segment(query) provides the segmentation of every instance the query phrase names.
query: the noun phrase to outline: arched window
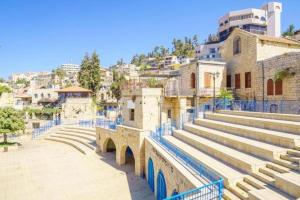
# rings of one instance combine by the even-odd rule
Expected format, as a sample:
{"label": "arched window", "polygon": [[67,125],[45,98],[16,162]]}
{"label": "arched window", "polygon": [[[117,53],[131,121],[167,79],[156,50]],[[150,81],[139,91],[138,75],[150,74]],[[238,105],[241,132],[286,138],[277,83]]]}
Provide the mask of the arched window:
{"label": "arched window", "polygon": [[275,81],[275,95],[282,95],[283,94],[282,81],[283,80],[279,79]]}
{"label": "arched window", "polygon": [[196,86],[196,80],[195,73],[192,73],[191,76],[191,88],[195,88]]}
{"label": "arched window", "polygon": [[261,21],[266,21],[266,18],[265,17],[261,17]]}
{"label": "arched window", "polygon": [[154,167],[153,162],[151,158],[149,158],[148,161],[148,183],[152,192],[154,192]]}
{"label": "arched window", "polygon": [[237,54],[241,53],[241,38],[240,37],[236,37],[235,39],[234,37],[233,44],[233,53],[234,55]]}
{"label": "arched window", "polygon": [[269,79],[267,82],[267,95],[274,95],[274,84],[272,79]]}

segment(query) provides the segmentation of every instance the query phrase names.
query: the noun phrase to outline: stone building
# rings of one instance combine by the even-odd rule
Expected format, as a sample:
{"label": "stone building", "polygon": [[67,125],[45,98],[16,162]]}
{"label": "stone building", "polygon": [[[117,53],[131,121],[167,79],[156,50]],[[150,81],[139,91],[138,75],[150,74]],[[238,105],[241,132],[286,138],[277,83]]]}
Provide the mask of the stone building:
{"label": "stone building", "polygon": [[285,54],[291,52],[300,52],[300,43],[293,40],[282,38],[278,38],[250,33],[240,29],[235,29],[230,35],[224,44],[221,51],[226,62],[227,71],[226,84],[227,88],[232,88],[237,98],[242,99],[256,99],[261,97],[259,89],[263,84],[261,77],[261,73],[257,68],[257,64],[261,61]]}
{"label": "stone building", "polygon": [[62,111],[61,115],[62,119],[92,119],[95,117],[96,113],[95,106],[93,105],[93,101],[91,95],[92,91],[87,89],[76,86],[71,86],[73,87],[69,87],[56,91],[58,94],[58,99],[60,106],[61,104]]}

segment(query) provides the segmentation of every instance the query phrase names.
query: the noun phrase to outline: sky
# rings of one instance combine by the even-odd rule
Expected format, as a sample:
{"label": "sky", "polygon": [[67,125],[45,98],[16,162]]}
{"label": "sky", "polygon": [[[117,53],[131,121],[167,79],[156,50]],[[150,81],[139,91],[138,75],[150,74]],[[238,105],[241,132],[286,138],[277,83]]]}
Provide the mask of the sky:
{"label": "sky", "polygon": [[[95,51],[99,54],[101,65],[107,67],[115,63],[122,57],[127,63],[135,53],[147,53],[152,50],[154,46],[161,45],[171,47],[172,38],[179,38],[190,37],[197,34],[200,41],[204,41],[210,33],[217,33],[218,19],[229,11],[253,7],[259,8],[268,1],[261,0],[223,0],[213,1],[191,0],[0,0],[0,77],[7,78],[11,73],[33,71],[49,71],[64,63],[71,63],[80,64],[82,57],[87,53]],[[285,30],[289,24],[294,24],[299,30],[300,26],[300,0],[282,0],[283,5],[282,20],[282,29]]]}

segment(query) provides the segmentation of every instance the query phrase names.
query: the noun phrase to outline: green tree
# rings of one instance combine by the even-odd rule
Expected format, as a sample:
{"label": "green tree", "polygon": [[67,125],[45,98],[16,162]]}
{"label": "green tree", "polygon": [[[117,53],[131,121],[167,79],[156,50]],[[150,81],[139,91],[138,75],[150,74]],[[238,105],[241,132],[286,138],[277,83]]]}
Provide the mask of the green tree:
{"label": "green tree", "polygon": [[233,95],[232,91],[230,90],[225,89],[221,89],[220,91],[220,95],[219,93],[218,98],[226,99],[231,100],[234,98]]}
{"label": "green tree", "polygon": [[124,82],[125,82],[125,78],[124,76],[119,74],[114,70],[113,73],[113,83],[112,83],[110,88],[112,92],[112,94],[117,100],[118,102],[121,98],[121,87]]}
{"label": "green tree", "polygon": [[290,24],[286,31],[282,33],[282,36],[286,37],[289,36],[289,37],[294,36],[295,32],[295,27],[292,23],[291,26]]}
{"label": "green tree", "polygon": [[59,83],[61,87],[63,84],[63,79],[65,78],[66,74],[66,73],[63,69],[59,68],[56,69],[52,71],[54,75],[58,77],[59,79]]}
{"label": "green tree", "polygon": [[11,93],[12,92],[10,88],[4,85],[0,85],[0,95],[1,97],[2,93]]}
{"label": "green tree", "polygon": [[21,130],[24,130],[25,126],[25,122],[24,121],[22,112],[21,112],[9,107],[4,107],[6,108],[0,108],[0,134],[2,134],[4,139],[3,143],[6,144],[8,143],[7,139],[7,135],[10,134],[16,133]]}
{"label": "green tree", "polygon": [[78,76],[78,81],[81,86],[85,88],[89,89],[93,91],[93,97],[96,97],[97,93],[100,88],[102,80],[101,78],[100,65],[100,60],[96,52],[94,52],[90,58],[88,55],[89,54],[86,54],[82,61],[80,70]]}
{"label": "green tree", "polygon": [[5,79],[0,77],[0,83],[4,83],[5,81]]}
{"label": "green tree", "polygon": [[24,84],[26,88],[27,87],[30,85],[30,82],[24,78],[19,79],[21,78],[17,79],[16,84]]}

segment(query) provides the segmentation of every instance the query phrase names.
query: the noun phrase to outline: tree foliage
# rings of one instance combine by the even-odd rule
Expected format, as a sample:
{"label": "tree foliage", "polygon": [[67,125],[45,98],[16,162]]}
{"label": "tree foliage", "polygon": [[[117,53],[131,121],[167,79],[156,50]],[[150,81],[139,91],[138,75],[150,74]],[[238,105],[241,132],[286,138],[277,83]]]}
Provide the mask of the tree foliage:
{"label": "tree foliage", "polygon": [[285,78],[290,77],[295,75],[295,73],[293,70],[292,72],[290,68],[284,68],[286,69],[278,70],[276,72],[274,78],[276,80],[283,80]]}
{"label": "tree foliage", "polygon": [[30,81],[29,81],[24,78],[19,78],[18,80],[17,78],[16,84],[22,84],[26,86],[24,87],[28,87],[30,85]]}
{"label": "tree foliage", "polygon": [[111,84],[111,88],[112,94],[117,100],[118,102],[121,98],[121,85],[125,82],[125,78],[124,76],[119,74],[114,70],[113,73],[113,83]]}
{"label": "tree foliage", "polygon": [[3,134],[4,138],[4,143],[7,143],[7,135],[10,134],[16,133],[21,130],[24,130],[25,126],[25,122],[24,121],[22,112],[10,107],[6,107],[4,108],[0,108],[0,134]]}
{"label": "tree foliage", "polygon": [[230,90],[225,89],[221,89],[220,91],[220,95],[219,93],[218,98],[226,99],[231,100],[234,98],[233,95],[232,91]]}
{"label": "tree foliage", "polygon": [[56,69],[52,71],[54,75],[58,77],[59,79],[59,83],[61,87],[63,82],[64,77],[65,79],[66,73],[63,69],[59,68]]}
{"label": "tree foliage", "polygon": [[179,57],[194,57],[195,55],[195,47],[199,45],[198,40],[198,39],[197,35],[195,35],[191,38],[185,37],[184,40],[174,38],[172,43],[173,47],[173,51],[172,54]]}
{"label": "tree foliage", "polygon": [[295,27],[292,23],[291,26],[290,24],[286,31],[282,33],[282,36],[287,37],[289,37],[294,36],[295,32]]}
{"label": "tree foliage", "polygon": [[81,67],[78,76],[78,81],[81,87],[83,87],[89,89],[93,91],[93,96],[95,97],[97,93],[97,92],[100,88],[102,80],[101,78],[100,67],[100,60],[96,52],[94,52],[90,58],[88,54],[87,53],[84,57],[81,63]]}
{"label": "tree foliage", "polygon": [[0,85],[0,95],[1,97],[2,93],[11,93],[12,92],[10,88],[4,85]]}

